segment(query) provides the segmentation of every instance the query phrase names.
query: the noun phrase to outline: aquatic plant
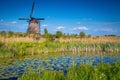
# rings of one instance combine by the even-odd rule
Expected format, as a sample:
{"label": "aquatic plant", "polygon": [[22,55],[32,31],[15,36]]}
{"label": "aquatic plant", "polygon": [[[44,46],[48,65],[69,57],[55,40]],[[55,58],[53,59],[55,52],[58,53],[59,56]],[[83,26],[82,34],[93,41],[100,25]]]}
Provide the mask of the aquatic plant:
{"label": "aquatic plant", "polygon": [[[78,56],[80,55],[76,56],[62,55],[64,56],[54,57],[38,58],[33,58],[35,59],[29,58],[27,58],[21,61],[22,60],[17,60],[12,62],[8,64],[5,64],[8,62],[1,63],[0,68],[0,78],[2,79],[14,77],[22,78],[22,79],[26,77],[27,79],[31,77],[27,77],[27,75],[32,77],[30,78],[33,79],[35,74],[36,74],[36,77],[41,78],[47,77],[48,76],[52,76],[51,73],[55,75],[54,76],[50,78],[57,79],[56,76],[59,77],[61,76],[62,77],[64,78],[69,77],[69,79],[71,79],[76,76],[76,79],[80,78],[80,79],[84,78],[81,76],[85,76],[84,80],[85,79],[88,79],[88,75],[89,76],[91,71],[95,71],[92,76],[99,73],[99,69],[97,68],[103,68],[104,71],[104,67],[108,65],[109,67],[109,65],[114,66],[110,68],[112,69],[110,70],[114,69],[113,73],[115,73],[116,70],[119,70],[120,59],[115,57],[107,56],[102,57],[98,56]],[[115,65],[110,65],[112,64],[114,64]],[[115,66],[115,70],[114,68]],[[107,69],[106,67],[105,69]],[[118,58],[118,55],[117,56]],[[116,64],[117,63],[119,64]],[[59,74],[60,72],[60,75]]]}

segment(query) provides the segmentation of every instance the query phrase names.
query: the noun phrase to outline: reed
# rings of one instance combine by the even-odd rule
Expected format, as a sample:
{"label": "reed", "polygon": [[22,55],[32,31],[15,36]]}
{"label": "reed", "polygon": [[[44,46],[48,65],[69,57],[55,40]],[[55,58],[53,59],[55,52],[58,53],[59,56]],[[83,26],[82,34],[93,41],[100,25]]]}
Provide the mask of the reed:
{"label": "reed", "polygon": [[66,76],[65,74],[64,76],[62,71],[45,71],[47,70],[43,71],[43,72],[42,76],[40,76],[40,72],[34,72],[34,71],[23,74],[22,77],[21,77],[17,80],[118,80],[120,79],[119,74],[120,76],[120,64],[119,62],[115,62],[117,63],[109,64],[101,63],[96,66],[92,66],[88,64],[83,64],[79,66],[72,66],[68,68]]}
{"label": "reed", "polygon": [[92,53],[92,52],[97,54],[98,53],[104,52],[111,53],[119,53],[120,51],[120,43],[109,43],[111,42],[103,43],[95,43],[90,44],[79,42],[70,42],[72,43],[66,42],[59,42],[61,43],[53,42],[41,42],[43,43],[39,42],[41,43],[37,42],[18,42],[10,43],[0,42],[0,57],[11,57],[20,56],[31,55],[40,54],[55,53],[69,52],[78,53],[85,52]]}
{"label": "reed", "polygon": [[[68,52],[79,53],[84,52],[93,53],[91,52],[98,54],[102,52],[113,53],[119,53],[120,51],[120,38],[118,37],[101,37],[97,38],[93,37],[94,38],[85,38],[79,39],[79,38],[74,39],[74,38],[68,40],[66,39],[60,39],[60,41],[58,42],[50,41],[42,39],[43,40],[38,41],[30,40],[26,38],[26,40],[24,39],[19,38],[19,39],[10,38],[10,39],[8,38],[5,40],[1,39],[0,42],[0,57],[11,57],[20,56],[31,55],[40,54],[57,53],[63,53]],[[12,39],[13,39],[13,41],[11,40]]]}

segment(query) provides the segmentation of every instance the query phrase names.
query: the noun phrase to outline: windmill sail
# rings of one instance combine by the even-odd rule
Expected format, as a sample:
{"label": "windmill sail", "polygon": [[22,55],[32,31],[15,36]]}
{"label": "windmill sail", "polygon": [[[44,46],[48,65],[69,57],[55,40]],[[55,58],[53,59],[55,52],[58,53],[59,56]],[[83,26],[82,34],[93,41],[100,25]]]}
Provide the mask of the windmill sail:
{"label": "windmill sail", "polygon": [[36,34],[40,34],[40,27],[39,23],[40,25],[40,20],[44,20],[44,18],[34,18],[33,15],[34,8],[35,4],[35,2],[33,2],[30,14],[30,18],[19,18],[19,20],[27,20],[29,22],[29,26],[27,30],[28,33]]}
{"label": "windmill sail", "polygon": [[31,8],[30,18],[32,18],[32,16],[34,8],[35,3],[33,1],[32,10]]}
{"label": "windmill sail", "polygon": [[28,18],[19,18],[19,20],[31,20]]}
{"label": "windmill sail", "polygon": [[44,18],[35,18],[38,20],[44,20]]}

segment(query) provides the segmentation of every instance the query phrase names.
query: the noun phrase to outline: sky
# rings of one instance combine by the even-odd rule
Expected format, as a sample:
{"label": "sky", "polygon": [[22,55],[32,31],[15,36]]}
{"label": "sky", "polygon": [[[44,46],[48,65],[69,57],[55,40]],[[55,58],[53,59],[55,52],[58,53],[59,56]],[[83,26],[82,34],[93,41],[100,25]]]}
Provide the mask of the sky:
{"label": "sky", "polygon": [[26,32],[28,27],[28,22],[25,20],[19,20],[17,19],[22,17],[25,18],[29,18],[32,6],[32,3],[35,2],[34,12],[33,13],[33,17],[38,18],[45,18],[45,20],[41,21],[40,24],[40,30],[43,35],[44,31],[44,28],[47,28],[49,33],[55,33],[59,30],[67,34],[78,34],[83,31],[84,32],[88,35],[89,34],[96,36],[100,36],[114,34],[118,36],[120,36],[120,0],[0,0],[0,31],[7,31],[22,32]]}

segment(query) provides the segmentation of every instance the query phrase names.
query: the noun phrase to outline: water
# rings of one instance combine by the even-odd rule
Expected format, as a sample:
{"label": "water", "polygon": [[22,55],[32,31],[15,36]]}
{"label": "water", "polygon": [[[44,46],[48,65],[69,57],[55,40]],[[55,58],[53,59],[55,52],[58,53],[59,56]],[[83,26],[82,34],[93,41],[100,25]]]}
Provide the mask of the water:
{"label": "water", "polygon": [[80,56],[76,55],[76,56],[63,55],[55,58],[49,57],[51,58],[40,58],[42,59],[34,58],[35,59],[28,58],[22,61],[20,60],[15,60],[10,64],[4,63],[0,64],[0,80],[2,79],[5,80],[17,80],[17,78],[23,76],[21,75],[28,71],[30,70],[28,69],[32,69],[36,71],[38,71],[39,70],[42,75],[42,69],[53,70],[57,71],[62,70],[65,76],[67,73],[67,68],[70,66],[74,65],[79,66],[81,64],[88,64],[88,63],[94,66],[95,66],[100,63],[103,62],[107,64],[110,64],[116,62],[120,62],[120,56],[113,56],[115,57],[107,56],[102,56],[104,57],[98,56]]}

